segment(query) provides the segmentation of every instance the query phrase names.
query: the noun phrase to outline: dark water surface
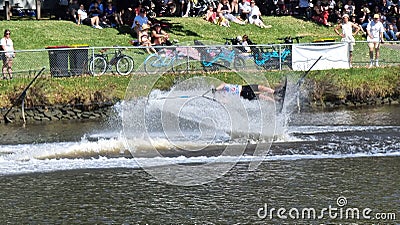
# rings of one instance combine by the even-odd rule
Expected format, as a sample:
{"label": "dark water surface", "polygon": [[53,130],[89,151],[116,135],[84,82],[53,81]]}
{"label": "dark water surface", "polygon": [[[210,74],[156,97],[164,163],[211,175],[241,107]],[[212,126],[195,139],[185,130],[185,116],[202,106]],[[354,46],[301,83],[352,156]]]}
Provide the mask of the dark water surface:
{"label": "dark water surface", "polygon": [[[226,175],[212,183],[191,187],[174,186],[158,183],[142,170],[116,169],[88,170],[79,170],[3,177],[1,188],[2,196],[0,200],[2,213],[0,217],[0,221],[20,224],[35,223],[43,224],[66,223],[90,223],[123,224],[148,223],[153,224],[182,223],[188,224],[201,223],[218,224],[251,223],[295,223],[300,221],[294,219],[278,220],[275,213],[272,220],[268,217],[263,220],[256,213],[267,203],[269,207],[290,209],[295,207],[299,209],[313,207],[318,210],[331,206],[338,208],[336,201],[341,197],[346,197],[348,207],[371,208],[374,213],[382,212],[399,214],[400,192],[398,186],[400,182],[400,157],[368,157],[361,158],[280,161],[266,161],[255,171],[248,171],[244,164],[239,164]],[[352,219],[334,220],[327,215],[322,219],[311,220],[316,224],[331,221],[343,223],[356,222],[364,223],[369,221],[365,219],[356,220]],[[370,222],[398,223],[399,219],[395,221],[385,220],[373,220]]]}
{"label": "dark water surface", "polygon": [[[0,223],[21,224],[175,224],[348,224],[400,224],[400,109],[398,105],[385,107],[292,114],[286,139],[273,144],[269,154],[255,170],[248,170],[249,162],[256,159],[250,157],[237,163],[235,167],[224,175],[209,183],[193,186],[181,186],[162,183],[139,167],[134,159],[101,157],[101,152],[120,152],[123,147],[118,138],[95,141],[88,141],[85,136],[117,136],[119,131],[107,122],[70,123],[41,125],[22,128],[9,126],[0,128],[1,143],[0,148]],[[212,159],[208,157],[178,158],[167,159],[176,162],[185,162],[188,167]],[[167,164],[153,162],[152,166],[168,171],[171,167]],[[86,154],[97,156],[92,158],[81,158]],[[19,138],[13,138],[11,134],[18,134]]]}

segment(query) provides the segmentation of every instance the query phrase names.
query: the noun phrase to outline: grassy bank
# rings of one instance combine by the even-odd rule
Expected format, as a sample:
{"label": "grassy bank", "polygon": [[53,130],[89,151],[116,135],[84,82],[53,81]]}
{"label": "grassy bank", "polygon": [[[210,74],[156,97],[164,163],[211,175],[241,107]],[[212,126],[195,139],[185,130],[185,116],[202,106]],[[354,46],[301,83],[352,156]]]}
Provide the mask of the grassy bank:
{"label": "grassy bank", "polygon": [[[213,25],[199,17],[193,18],[157,18],[169,26],[165,29],[170,33],[171,39],[176,39],[182,42],[192,42],[194,39],[207,40],[223,43],[225,37],[235,37],[239,35],[247,34],[255,43],[277,43],[282,42],[276,39],[287,36],[304,36],[301,42],[310,42],[316,39],[331,37],[338,38],[331,28],[324,27],[311,22],[288,16],[286,17],[263,17],[267,24],[273,25],[272,29],[262,29],[252,25],[247,25],[243,26],[234,24],[230,28]],[[132,38],[130,34],[130,29],[127,25],[119,29],[109,28],[100,30],[92,28],[88,26],[79,26],[69,21],[47,20],[38,21],[32,20],[27,21],[3,21],[0,25],[0,30],[10,29],[12,33],[11,38],[13,39],[16,49],[42,49],[47,46],[60,45],[87,44],[94,47],[107,46],[128,46],[128,41]]]}
{"label": "grassy bank", "polygon": [[[166,75],[159,79],[153,87],[149,86],[151,77],[147,76],[129,76],[125,77],[121,76],[108,75],[97,77],[86,76],[66,78],[42,78],[37,80],[28,93],[26,104],[29,107],[33,106],[54,105],[62,104],[67,105],[82,104],[88,106],[92,104],[114,103],[125,98],[126,89],[131,79],[135,84],[135,96],[143,95],[152,88],[166,90],[171,86],[178,82],[199,75],[193,74],[184,76],[180,75]],[[309,95],[310,101],[329,101],[345,99],[353,99],[357,100],[366,98],[377,97],[399,96],[400,92],[400,70],[397,66],[387,68],[379,68],[372,70],[361,68],[345,70],[313,71],[309,74],[302,88],[309,91]],[[8,107],[13,103],[25,86],[29,83],[30,79],[13,79],[12,81],[0,82],[0,107]],[[264,75],[272,87],[277,86],[284,76],[288,75],[290,79],[296,81],[301,74],[292,72],[269,72]],[[222,81],[233,83],[238,83],[243,82],[236,74],[228,73],[214,73],[206,75]]]}

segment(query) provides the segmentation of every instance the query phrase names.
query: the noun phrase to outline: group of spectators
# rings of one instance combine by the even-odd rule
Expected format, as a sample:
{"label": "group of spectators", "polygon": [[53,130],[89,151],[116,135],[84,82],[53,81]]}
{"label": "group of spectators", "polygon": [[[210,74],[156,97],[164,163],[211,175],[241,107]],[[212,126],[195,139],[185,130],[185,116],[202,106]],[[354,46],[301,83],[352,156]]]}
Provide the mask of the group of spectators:
{"label": "group of spectators", "polygon": [[[283,15],[288,14],[305,18],[316,22],[326,26],[332,26],[340,22],[343,14],[348,14],[352,22],[360,25],[362,33],[366,34],[366,27],[369,21],[371,21],[374,14],[380,14],[382,22],[386,31],[384,35],[386,40],[398,40],[400,34],[397,28],[400,26],[400,10],[398,5],[392,2],[396,0],[372,0],[368,1],[338,0],[271,0],[272,4],[268,4],[261,0],[221,0],[215,8],[210,4],[204,19],[212,23],[229,27],[231,22],[237,23],[243,25],[247,23],[255,25],[262,28],[270,28],[272,25],[265,25],[261,15],[271,15],[271,5],[277,10],[281,11]],[[139,10],[143,8],[149,9],[146,5],[151,5],[151,1],[159,1],[157,0],[127,0],[123,1],[117,0],[59,0],[60,7],[63,7],[67,18],[79,24],[85,24],[99,29],[107,27],[118,27],[124,25],[132,26],[135,17],[140,14]],[[193,7],[195,0],[165,0],[169,3],[174,2],[178,5],[186,4],[188,8]],[[190,16],[190,10],[181,9],[183,17]]]}
{"label": "group of spectators", "polygon": [[108,0],[104,4],[102,0],[94,0],[87,6],[82,2],[77,1],[79,0],[59,0],[59,6],[62,10],[63,17],[74,22],[79,25],[83,24],[91,26],[94,28],[101,29],[108,27],[117,27],[121,26],[125,23],[122,19],[122,12],[117,9],[112,0]]}
{"label": "group of spectators", "polygon": [[[212,23],[222,26],[230,27],[230,22],[237,23],[243,25],[247,23],[251,24],[255,24],[257,26],[261,28],[271,28],[271,25],[265,25],[261,17],[261,12],[259,8],[256,4],[255,0],[243,0],[238,4],[233,0],[230,4],[228,0],[221,0],[216,9],[215,9],[210,5],[204,18],[206,20]],[[238,8],[236,12],[232,9]]]}
{"label": "group of spectators", "polygon": [[135,17],[131,28],[134,34],[138,38],[129,42],[133,45],[140,45],[146,47],[146,51],[150,54],[153,53],[157,53],[157,49],[153,48],[153,46],[173,45],[172,44],[169,39],[169,34],[162,30],[162,25],[159,23],[152,24],[147,16],[147,12],[145,8],[139,8],[139,14]]}
{"label": "group of spectators", "polygon": [[341,0],[319,0],[315,2],[310,2],[307,0],[300,0],[299,6],[304,10],[300,10],[307,18],[326,26],[332,26],[341,22],[343,14],[349,15],[349,20],[360,27],[363,34],[366,35],[366,29],[369,22],[373,20],[373,15],[380,14],[380,20],[385,28],[384,37],[387,41],[397,41],[400,35],[400,34],[397,28],[400,26],[400,13],[399,6],[391,0],[379,0],[363,1]]}

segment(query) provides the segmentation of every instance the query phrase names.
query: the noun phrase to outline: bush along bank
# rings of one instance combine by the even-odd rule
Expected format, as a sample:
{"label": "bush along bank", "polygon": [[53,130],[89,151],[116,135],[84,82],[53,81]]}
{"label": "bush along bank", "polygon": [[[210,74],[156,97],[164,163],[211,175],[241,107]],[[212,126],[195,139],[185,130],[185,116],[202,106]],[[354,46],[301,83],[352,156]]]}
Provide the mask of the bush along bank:
{"label": "bush along bank", "polygon": [[340,108],[351,107],[368,106],[391,105],[400,105],[400,94],[395,95],[389,96],[384,97],[376,96],[367,97],[362,99],[349,98],[343,99],[338,98],[338,96],[333,96],[333,98],[322,100],[317,100],[311,101],[307,98],[301,98],[302,100],[301,108],[306,109],[313,109],[317,110],[322,109],[329,109]]}
{"label": "bush along bank", "polygon": [[400,101],[400,71],[399,67],[389,67],[371,70],[367,69],[359,70],[355,69],[345,70],[316,71],[312,73],[302,89],[301,90],[300,95],[302,100],[303,106],[314,108],[334,108],[338,107],[376,105],[391,104],[398,105]]}

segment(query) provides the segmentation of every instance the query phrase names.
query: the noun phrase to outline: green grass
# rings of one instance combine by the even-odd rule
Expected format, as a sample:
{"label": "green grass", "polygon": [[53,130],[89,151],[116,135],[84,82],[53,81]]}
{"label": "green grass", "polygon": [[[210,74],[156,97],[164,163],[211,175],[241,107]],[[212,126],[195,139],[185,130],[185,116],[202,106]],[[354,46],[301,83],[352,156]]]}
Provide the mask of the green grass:
{"label": "green grass", "polygon": [[[280,43],[277,39],[288,35],[295,36],[306,36],[301,42],[309,42],[315,39],[331,37],[337,38],[332,29],[318,25],[312,22],[301,20],[289,16],[285,17],[264,17],[265,24],[271,24],[273,27],[269,29],[262,29],[252,25],[242,25],[233,24],[230,28],[214,25],[200,18],[158,18],[162,21],[171,24],[171,28],[167,30],[170,34],[172,39],[176,39],[182,42],[191,42],[195,39],[216,41],[214,42],[224,43],[223,37],[235,37],[239,35],[247,34],[255,42],[260,44],[273,43]],[[93,47],[108,46],[128,46],[128,41],[132,39],[129,27],[125,26],[118,30],[111,28],[99,30],[84,25],[80,26],[68,21],[48,20],[29,20],[27,21],[3,21],[0,25],[0,30],[10,29],[12,33],[12,37],[16,49],[22,50],[35,49],[42,49],[48,46],[61,45],[86,44]]]}

